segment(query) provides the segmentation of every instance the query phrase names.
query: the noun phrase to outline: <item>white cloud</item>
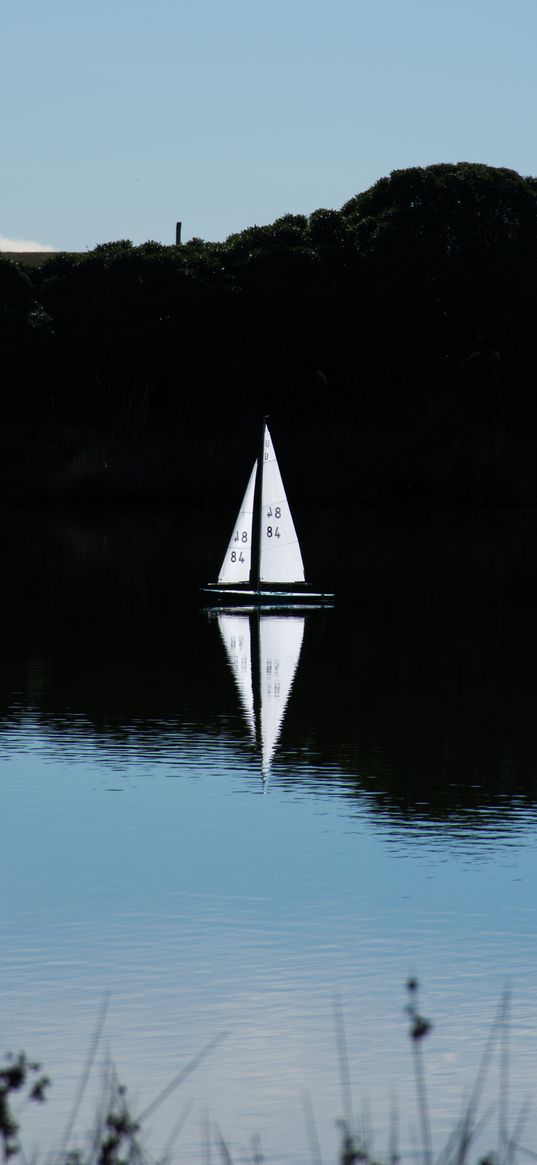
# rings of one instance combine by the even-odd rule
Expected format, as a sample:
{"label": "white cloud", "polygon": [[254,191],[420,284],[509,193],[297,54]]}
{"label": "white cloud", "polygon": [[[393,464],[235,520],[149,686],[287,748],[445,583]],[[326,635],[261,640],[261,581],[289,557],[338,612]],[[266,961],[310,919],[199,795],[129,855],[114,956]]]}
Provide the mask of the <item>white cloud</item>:
{"label": "white cloud", "polygon": [[56,249],[52,246],[29,240],[8,238],[0,234],[0,252],[52,252]]}

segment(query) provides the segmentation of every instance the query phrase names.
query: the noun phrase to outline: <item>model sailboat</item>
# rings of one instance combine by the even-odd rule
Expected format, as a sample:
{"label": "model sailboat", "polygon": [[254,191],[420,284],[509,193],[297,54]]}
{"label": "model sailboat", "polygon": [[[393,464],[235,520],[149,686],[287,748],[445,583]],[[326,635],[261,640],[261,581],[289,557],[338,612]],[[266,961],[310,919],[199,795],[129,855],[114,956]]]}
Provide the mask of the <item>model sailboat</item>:
{"label": "model sailboat", "polygon": [[219,604],[247,604],[290,605],[332,603],[335,595],[316,591],[306,583],[302,555],[266,419],[263,426],[260,454],[254,465],[224,559],[217,582],[202,588]]}

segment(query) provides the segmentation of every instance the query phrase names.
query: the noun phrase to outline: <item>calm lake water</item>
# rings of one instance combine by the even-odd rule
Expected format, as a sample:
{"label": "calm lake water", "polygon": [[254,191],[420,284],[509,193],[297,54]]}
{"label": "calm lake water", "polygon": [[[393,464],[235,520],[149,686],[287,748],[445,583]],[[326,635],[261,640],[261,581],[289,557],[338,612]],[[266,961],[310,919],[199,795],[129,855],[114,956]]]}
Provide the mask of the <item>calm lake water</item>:
{"label": "calm lake water", "polygon": [[[420,978],[420,1008],[435,1024],[424,1046],[435,1148],[440,1150],[468,1095],[503,989],[511,987],[509,1093],[499,1105],[499,1055],[493,1056],[481,1110],[490,1112],[483,1140],[494,1148],[500,1119],[513,1126],[525,1097],[537,1100],[537,515],[530,511],[493,513],[377,511],[296,514],[311,581],[337,589],[336,607],[289,620],[220,619],[202,608],[197,587],[215,575],[229,535],[229,512],[11,512],[0,517],[4,622],[0,674],[2,1047],[40,1058],[54,1083],[47,1106],[21,1114],[26,1153],[45,1152],[60,1144],[103,1003],[108,1001],[103,1035],[77,1123],[78,1142],[91,1122],[109,1055],[137,1113],[141,1113],[212,1039],[227,1035],[147,1120],[147,1144],[158,1157],[182,1113],[186,1119],[172,1159],[186,1162],[206,1156],[207,1127],[220,1130],[236,1162],[245,1159],[257,1134],[269,1161],[312,1162],[306,1110],[311,1106],[325,1163],[336,1159],[344,1107],[335,1008],[343,1012],[354,1110],[380,1155],[388,1152],[394,1096],[397,1102],[399,1147],[412,1154],[419,1140],[404,990],[409,975]],[[537,1149],[536,1105],[518,1139]]]}

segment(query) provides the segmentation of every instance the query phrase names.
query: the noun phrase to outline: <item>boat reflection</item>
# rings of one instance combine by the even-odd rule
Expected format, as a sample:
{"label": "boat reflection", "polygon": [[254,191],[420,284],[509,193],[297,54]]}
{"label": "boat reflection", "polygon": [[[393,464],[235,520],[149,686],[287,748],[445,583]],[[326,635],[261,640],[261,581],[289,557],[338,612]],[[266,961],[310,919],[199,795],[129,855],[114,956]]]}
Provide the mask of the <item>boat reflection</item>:
{"label": "boat reflection", "polygon": [[261,761],[261,776],[266,787],[299,661],[304,633],[305,615],[255,609],[242,611],[219,611],[214,613],[226,651],[227,657],[239,694],[243,712],[255,749]]}

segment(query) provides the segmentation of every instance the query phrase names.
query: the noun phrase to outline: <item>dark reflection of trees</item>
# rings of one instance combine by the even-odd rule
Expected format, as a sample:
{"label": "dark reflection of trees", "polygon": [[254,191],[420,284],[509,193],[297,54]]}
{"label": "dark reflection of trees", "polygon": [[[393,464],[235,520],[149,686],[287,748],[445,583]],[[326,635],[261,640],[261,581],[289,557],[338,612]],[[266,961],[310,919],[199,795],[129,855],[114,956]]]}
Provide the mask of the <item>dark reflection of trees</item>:
{"label": "dark reflection of trees", "polygon": [[[28,711],[51,732],[61,734],[76,721],[77,732],[90,732],[95,740],[114,745],[140,738],[148,749],[158,744],[163,725],[180,730],[186,707],[196,723],[209,729],[218,708],[226,709],[226,686],[224,681],[220,700],[212,692],[221,672],[220,647],[198,610],[197,577],[206,577],[202,512],[186,524],[179,512],[127,510],[110,516],[103,512],[23,513],[5,516],[1,525],[4,563],[1,592],[4,615],[4,648],[0,665],[0,725],[17,723]],[[227,701],[230,712],[235,705],[231,691]]]}
{"label": "dark reflection of trees", "polygon": [[477,821],[481,812],[533,804],[537,793],[537,564],[534,513],[446,513],[408,517],[403,513],[398,516],[369,515],[361,531],[355,526],[356,539],[364,542],[355,549],[352,580],[347,578],[347,610],[340,605],[334,612],[335,659],[339,661],[339,674],[327,676],[328,699],[323,713],[316,697],[311,639],[305,641],[300,681],[317,707],[314,749],[349,775],[353,795],[369,794],[376,809],[405,819]]}
{"label": "dark reflection of trees", "polygon": [[[537,515],[532,512],[416,514],[361,510],[343,515],[304,513],[299,521],[306,558],[314,578],[338,588],[336,609],[309,616],[298,672],[280,742],[277,780],[329,782],[346,797],[365,798],[374,811],[404,821],[477,823],[495,811],[507,814],[535,803],[537,792],[537,536]],[[135,748],[142,755],[155,755],[170,732],[179,739],[220,733],[223,717],[241,718],[236,693],[215,627],[200,613],[197,585],[213,575],[227,536],[227,517],[206,512],[127,511],[117,514],[82,512],[5,514],[1,520],[2,560],[3,649],[0,666],[0,734],[29,714],[60,742],[76,723],[76,731],[108,749]]]}

